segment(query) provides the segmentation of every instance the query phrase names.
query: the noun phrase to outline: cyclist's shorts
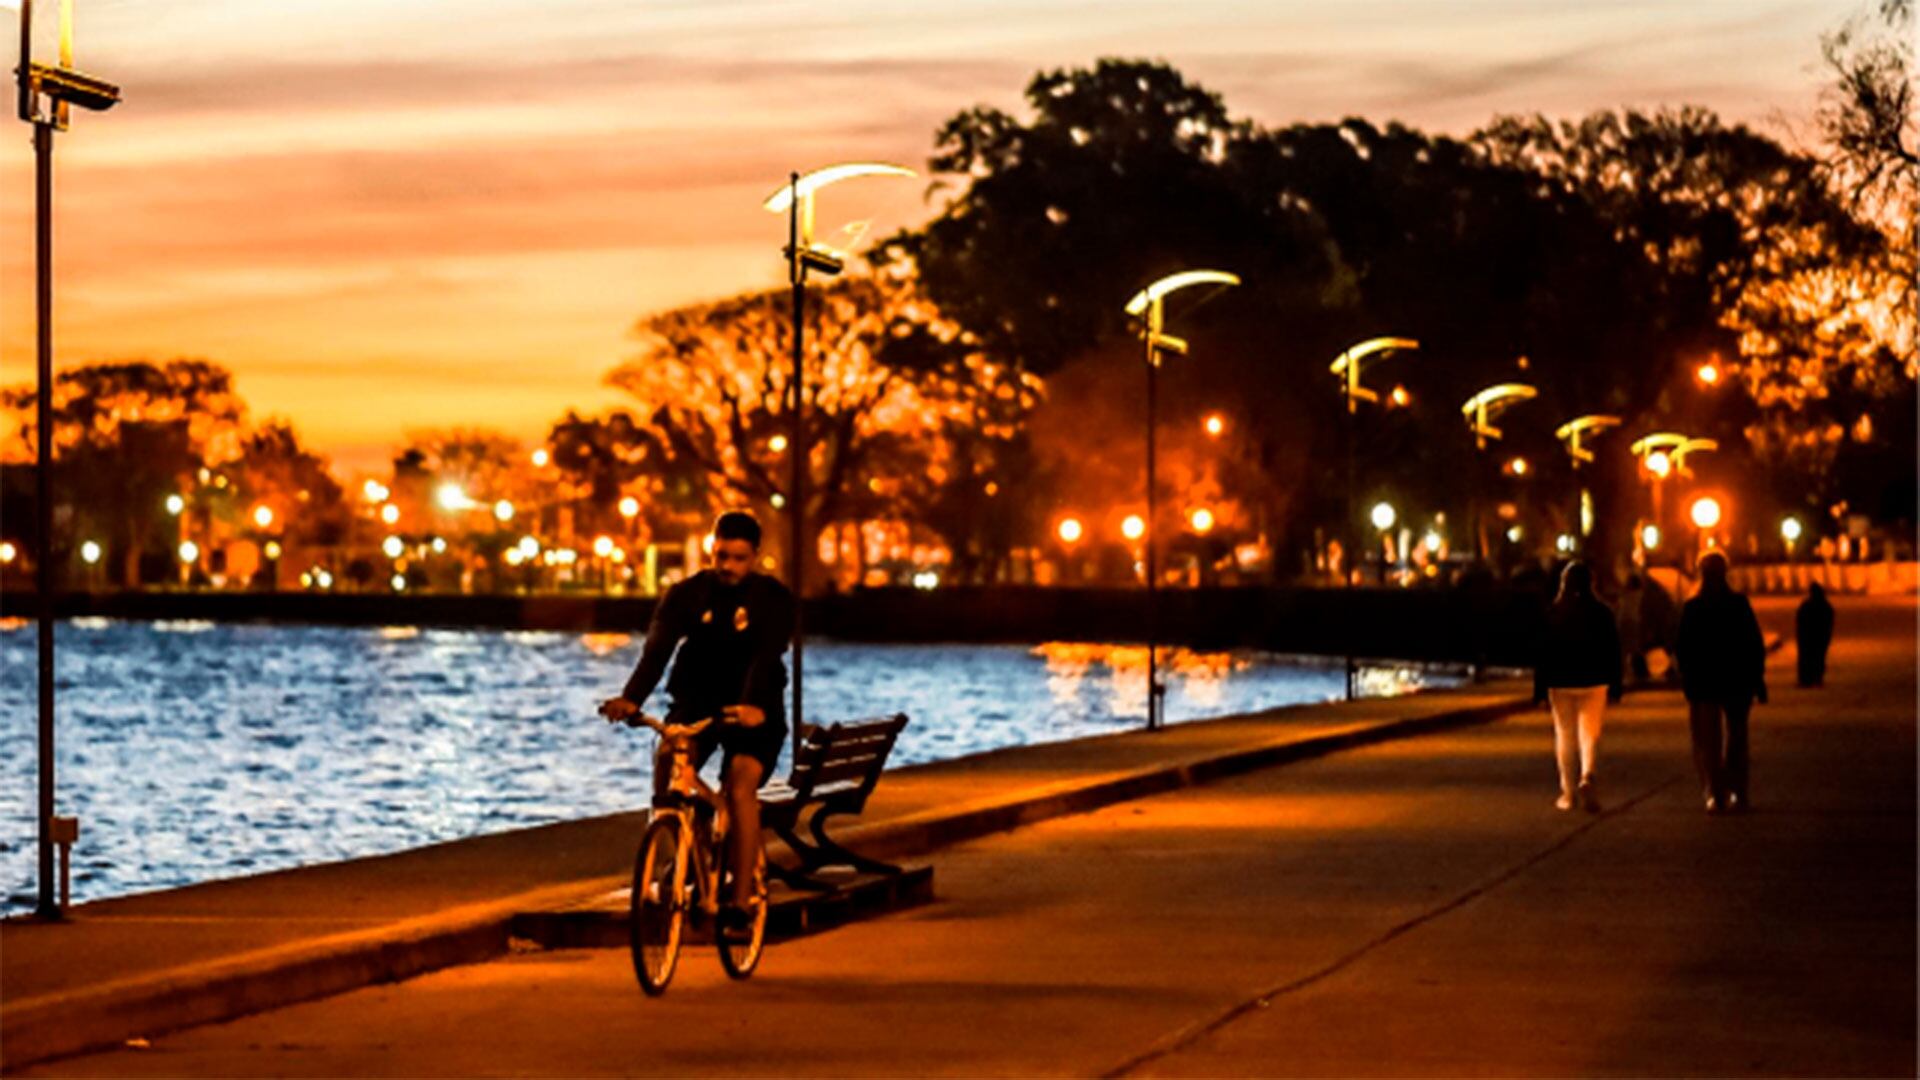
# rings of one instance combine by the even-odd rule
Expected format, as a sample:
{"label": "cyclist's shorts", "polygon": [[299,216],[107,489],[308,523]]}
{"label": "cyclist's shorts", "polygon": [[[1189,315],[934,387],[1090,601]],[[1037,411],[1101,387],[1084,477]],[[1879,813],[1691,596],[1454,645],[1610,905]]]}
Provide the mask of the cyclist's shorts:
{"label": "cyclist's shorts", "polygon": [[[715,724],[704,731],[696,740],[694,748],[696,767],[703,767],[716,748],[724,749],[727,760],[737,756],[747,756],[759,761],[763,767],[762,784],[774,778],[778,760],[788,740],[788,728],[783,716],[769,711],[762,724],[752,728]],[[679,717],[669,717],[670,721],[679,722]]]}

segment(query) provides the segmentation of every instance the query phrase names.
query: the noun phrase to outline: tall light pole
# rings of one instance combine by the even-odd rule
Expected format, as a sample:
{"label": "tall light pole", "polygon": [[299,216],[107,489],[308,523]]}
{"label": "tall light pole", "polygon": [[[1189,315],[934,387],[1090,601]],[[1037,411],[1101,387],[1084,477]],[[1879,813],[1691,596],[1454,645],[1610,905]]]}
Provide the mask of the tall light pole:
{"label": "tall light pole", "polygon": [[1173,274],[1153,282],[1132,297],[1125,306],[1126,314],[1142,320],[1142,335],[1146,351],[1146,396],[1147,412],[1145,438],[1146,464],[1145,568],[1148,591],[1148,636],[1147,729],[1156,730],[1163,725],[1162,689],[1157,677],[1158,589],[1155,472],[1156,437],[1155,432],[1157,370],[1163,353],[1187,354],[1188,342],[1165,332],[1165,297],[1181,289],[1202,285],[1234,286],[1240,283],[1238,276],[1225,271],[1195,270]]}
{"label": "tall light pole", "polygon": [[32,0],[19,0],[20,56],[16,71],[19,118],[32,126],[36,171],[36,316],[37,338],[36,403],[36,594],[38,621],[38,880],[37,913],[44,918],[61,917],[54,893],[54,855],[51,828],[54,807],[55,669],[54,609],[52,563],[52,218],[52,156],[54,132],[67,128],[71,105],[97,111],[109,108],[119,100],[119,88],[74,70],[71,0],[59,0],[59,63],[54,67],[32,61]]}
{"label": "tall light pole", "polygon": [[862,176],[914,176],[912,169],[881,163],[845,163],[822,168],[807,174],[792,173],[787,184],[775,190],[762,204],[768,212],[788,214],[789,234],[783,253],[788,261],[791,296],[791,365],[789,383],[790,459],[788,499],[790,582],[795,604],[792,636],[793,668],[791,690],[792,736],[797,754],[803,738],[804,606],[804,529],[807,469],[809,450],[804,423],[804,355],[803,340],[806,278],[810,268],[826,276],[838,275],[844,267],[844,255],[813,240],[817,192],[836,182]]}
{"label": "tall light pole", "polygon": [[1590,530],[1586,518],[1589,495],[1579,480],[1581,467],[1596,460],[1593,452],[1584,445],[1584,440],[1622,423],[1621,417],[1601,414],[1588,414],[1571,419],[1556,429],[1555,436],[1565,444],[1575,477],[1575,502],[1572,534],[1575,538],[1575,552],[1584,552],[1585,540]]}
{"label": "tall light pole", "polygon": [[[1664,532],[1664,481],[1676,469],[1675,451],[1688,441],[1686,436],[1673,432],[1657,432],[1640,437],[1630,445],[1630,451],[1639,461],[1649,478],[1651,520],[1657,531]],[[1642,543],[1643,549],[1652,550],[1649,546]]]}
{"label": "tall light pole", "polygon": [[[1504,432],[1492,424],[1493,419],[1511,405],[1537,397],[1537,390],[1532,386],[1516,383],[1504,383],[1484,388],[1468,399],[1462,406],[1462,412],[1476,440],[1476,449],[1484,450],[1488,440],[1504,438]],[[1472,527],[1476,558],[1481,555],[1482,526],[1478,502],[1475,499]]]}
{"label": "tall light pole", "polygon": [[[1362,546],[1356,522],[1355,470],[1358,408],[1361,401],[1377,402],[1380,395],[1363,386],[1360,378],[1363,365],[1368,358],[1377,356],[1383,359],[1392,352],[1417,350],[1420,342],[1409,338],[1382,336],[1363,341],[1342,352],[1332,363],[1329,370],[1341,379],[1347,414],[1345,433],[1345,527],[1340,531],[1346,548],[1345,560],[1356,560]],[[1351,702],[1356,695],[1356,662],[1350,646],[1345,659],[1345,698]],[[1353,588],[1351,567],[1342,562],[1343,587]]]}

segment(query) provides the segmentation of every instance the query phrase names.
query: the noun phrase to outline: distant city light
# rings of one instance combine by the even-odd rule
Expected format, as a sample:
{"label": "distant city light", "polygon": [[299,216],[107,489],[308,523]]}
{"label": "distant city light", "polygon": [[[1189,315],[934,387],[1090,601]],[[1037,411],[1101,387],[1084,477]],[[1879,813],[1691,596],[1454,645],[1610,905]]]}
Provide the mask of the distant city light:
{"label": "distant city light", "polygon": [[324,569],[317,569],[314,574],[314,579],[321,589],[330,589],[334,580],[332,573]]}
{"label": "distant city light", "polygon": [[102,549],[96,541],[88,540],[81,545],[80,553],[83,561],[90,565],[98,563],[102,554]]}
{"label": "distant city light", "polygon": [[1556,537],[1555,546],[1557,551],[1569,554],[1575,552],[1576,542],[1572,535],[1563,533]]}
{"label": "distant city light", "polygon": [[400,511],[397,505],[389,503],[381,507],[380,516],[383,522],[390,525],[398,522],[400,515]]}
{"label": "distant city light", "polygon": [[592,550],[596,557],[605,558],[611,554],[614,548],[614,542],[610,537],[602,535],[596,537],[592,543]]}
{"label": "distant city light", "polygon": [[363,484],[362,493],[365,500],[370,503],[381,503],[387,500],[391,491],[384,485],[373,479],[368,479]]}
{"label": "distant city light", "polygon": [[1700,364],[1696,372],[1697,377],[1702,384],[1710,387],[1715,385],[1719,382],[1721,375],[1718,365],[1712,362]]}
{"label": "distant city light", "polygon": [[1122,521],[1121,529],[1123,536],[1129,540],[1138,540],[1145,534],[1145,521],[1140,515],[1130,515]]}
{"label": "distant city light", "polygon": [[1215,524],[1215,518],[1212,512],[1206,508],[1200,508],[1193,511],[1190,516],[1189,522],[1194,532],[1203,535],[1210,532]]}
{"label": "distant city light", "polygon": [[274,511],[266,505],[260,505],[253,508],[252,519],[257,528],[264,529],[270,527],[274,519]]}
{"label": "distant city light", "polygon": [[1658,527],[1652,524],[1647,524],[1642,527],[1640,536],[1642,547],[1648,550],[1654,550],[1658,548],[1661,541],[1661,533]]}
{"label": "distant city light", "polygon": [[10,564],[17,558],[18,552],[14,544],[10,542],[0,542],[0,564]]}
{"label": "distant city light", "polygon": [[397,559],[404,553],[405,547],[404,541],[398,535],[389,535],[384,539],[381,549],[386,556],[391,559]]}
{"label": "distant city light", "polygon": [[776,434],[769,439],[768,446],[772,452],[777,454],[785,452],[789,444],[786,435]]}
{"label": "distant city light", "polygon": [[536,467],[544,468],[550,463],[550,454],[545,448],[534,450],[531,456],[532,464]]}
{"label": "distant city light", "polygon": [[270,560],[277,560],[282,556],[283,552],[282,546],[276,541],[270,541],[264,545],[263,551],[266,558]]}
{"label": "distant city light", "polygon": [[997,495],[999,490],[999,485],[993,481],[988,481],[983,487],[984,494],[989,497],[993,497]]}
{"label": "distant city light", "polygon": [[1397,513],[1394,507],[1383,500],[1372,507],[1370,513],[1370,520],[1376,529],[1384,531],[1392,528],[1397,520]]}
{"label": "distant city light", "polygon": [[433,537],[430,543],[431,550],[436,554],[441,554],[445,553],[448,547],[447,541],[441,537]]}
{"label": "distant city light", "polygon": [[913,587],[923,590],[932,590],[938,585],[939,579],[938,573],[933,571],[921,571],[915,573],[912,578]]}
{"label": "distant city light", "polygon": [[390,578],[390,583],[393,590],[397,592],[405,591],[406,586],[406,579],[404,574],[396,573]]}
{"label": "distant city light", "polygon": [[1656,451],[1647,455],[1645,462],[1645,466],[1649,472],[1660,478],[1664,478],[1670,475],[1673,463],[1669,455],[1663,451]]}
{"label": "distant city light", "polygon": [[619,501],[618,511],[622,517],[630,520],[636,517],[640,510],[640,504],[638,499],[632,496],[626,496]]}
{"label": "distant city light", "polygon": [[185,509],[185,499],[180,495],[176,493],[168,495],[165,501],[165,507],[170,516],[179,516]]}
{"label": "distant city light", "polygon": [[1207,415],[1203,424],[1205,432],[1212,437],[1218,437],[1223,433],[1225,425],[1224,417],[1217,413]]}
{"label": "distant city light", "polygon": [[1782,538],[1789,544],[1797,543],[1803,535],[1803,525],[1797,518],[1789,516],[1781,521],[1780,530]]}
{"label": "distant city light", "polygon": [[541,546],[537,538],[531,535],[525,535],[518,542],[517,549],[524,559],[532,559],[540,550]]}
{"label": "distant city light", "polygon": [[310,572],[303,572],[298,579],[303,588],[311,588],[314,584],[314,575]]}
{"label": "distant city light", "polygon": [[1078,542],[1082,537],[1084,532],[1082,523],[1076,518],[1069,517],[1062,520],[1057,527],[1057,536],[1064,542],[1070,544]]}
{"label": "distant city light", "polygon": [[1510,543],[1519,543],[1524,538],[1524,531],[1522,526],[1516,524],[1507,529],[1506,536]]}
{"label": "distant city light", "polygon": [[507,549],[504,557],[507,563],[511,566],[518,566],[524,562],[526,557],[518,547]]}
{"label": "distant city light", "polygon": [[199,559],[199,547],[192,541],[184,541],[178,546],[177,554],[180,561],[185,564],[193,564]]}
{"label": "distant city light", "polygon": [[1523,457],[1514,457],[1509,464],[1509,471],[1516,476],[1525,476],[1528,472],[1530,467],[1528,461]]}
{"label": "distant city light", "polygon": [[440,485],[435,491],[435,501],[443,511],[454,512],[469,509],[476,505],[459,483],[447,482]]}
{"label": "distant city light", "polygon": [[1392,389],[1389,395],[1390,406],[1404,408],[1410,404],[1411,396],[1404,386],[1396,384]]}
{"label": "distant city light", "polygon": [[1690,517],[1694,524],[1701,529],[1709,529],[1718,525],[1722,517],[1722,509],[1719,502],[1710,496],[1703,496],[1695,501],[1690,507]]}
{"label": "distant city light", "polygon": [[1430,554],[1438,554],[1443,544],[1443,539],[1437,532],[1429,531],[1423,536],[1423,545]]}
{"label": "distant city light", "polygon": [[503,499],[496,502],[493,507],[493,515],[498,522],[505,523],[511,521],[515,513],[515,507],[510,501]]}
{"label": "distant city light", "polygon": [[770,503],[776,510],[785,507],[786,501],[783,495],[777,492],[770,495]]}

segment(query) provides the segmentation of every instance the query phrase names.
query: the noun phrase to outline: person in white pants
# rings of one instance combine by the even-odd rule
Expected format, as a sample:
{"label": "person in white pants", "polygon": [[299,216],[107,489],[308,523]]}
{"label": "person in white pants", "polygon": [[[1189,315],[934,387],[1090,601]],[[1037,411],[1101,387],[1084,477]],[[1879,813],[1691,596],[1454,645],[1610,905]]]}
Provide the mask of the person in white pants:
{"label": "person in white pants", "polygon": [[1614,613],[1595,596],[1589,566],[1576,561],[1565,568],[1558,596],[1548,610],[1535,669],[1535,702],[1550,704],[1561,792],[1554,805],[1565,812],[1577,805],[1590,812],[1600,811],[1595,782],[1598,747],[1607,703],[1620,700],[1622,672],[1619,636]]}

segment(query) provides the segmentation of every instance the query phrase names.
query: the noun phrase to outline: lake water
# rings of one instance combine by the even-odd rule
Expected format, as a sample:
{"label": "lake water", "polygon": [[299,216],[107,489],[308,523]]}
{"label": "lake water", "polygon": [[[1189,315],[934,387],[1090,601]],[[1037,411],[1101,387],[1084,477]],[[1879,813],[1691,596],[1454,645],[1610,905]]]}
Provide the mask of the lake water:
{"label": "lake water", "polygon": [[[58,812],[82,818],[72,866],[75,902],[293,866],[389,852],[450,839],[642,807],[649,791],[651,733],[611,727],[592,713],[598,701],[617,692],[637,658],[640,638],[623,634],[153,623],[79,619],[58,626]],[[807,652],[808,717],[813,723],[906,711],[911,719],[891,762],[907,764],[1137,727],[1145,714],[1144,648],[1058,643],[1035,646],[865,644],[810,640]],[[31,907],[35,885],[36,666],[34,626],[16,620],[0,624],[0,716],[0,879],[9,913]],[[1170,723],[1338,698],[1344,690],[1340,668],[1253,652],[1201,653],[1173,649],[1162,653]],[[1362,673],[1364,693],[1395,694],[1457,680],[1410,668],[1367,668]]]}

